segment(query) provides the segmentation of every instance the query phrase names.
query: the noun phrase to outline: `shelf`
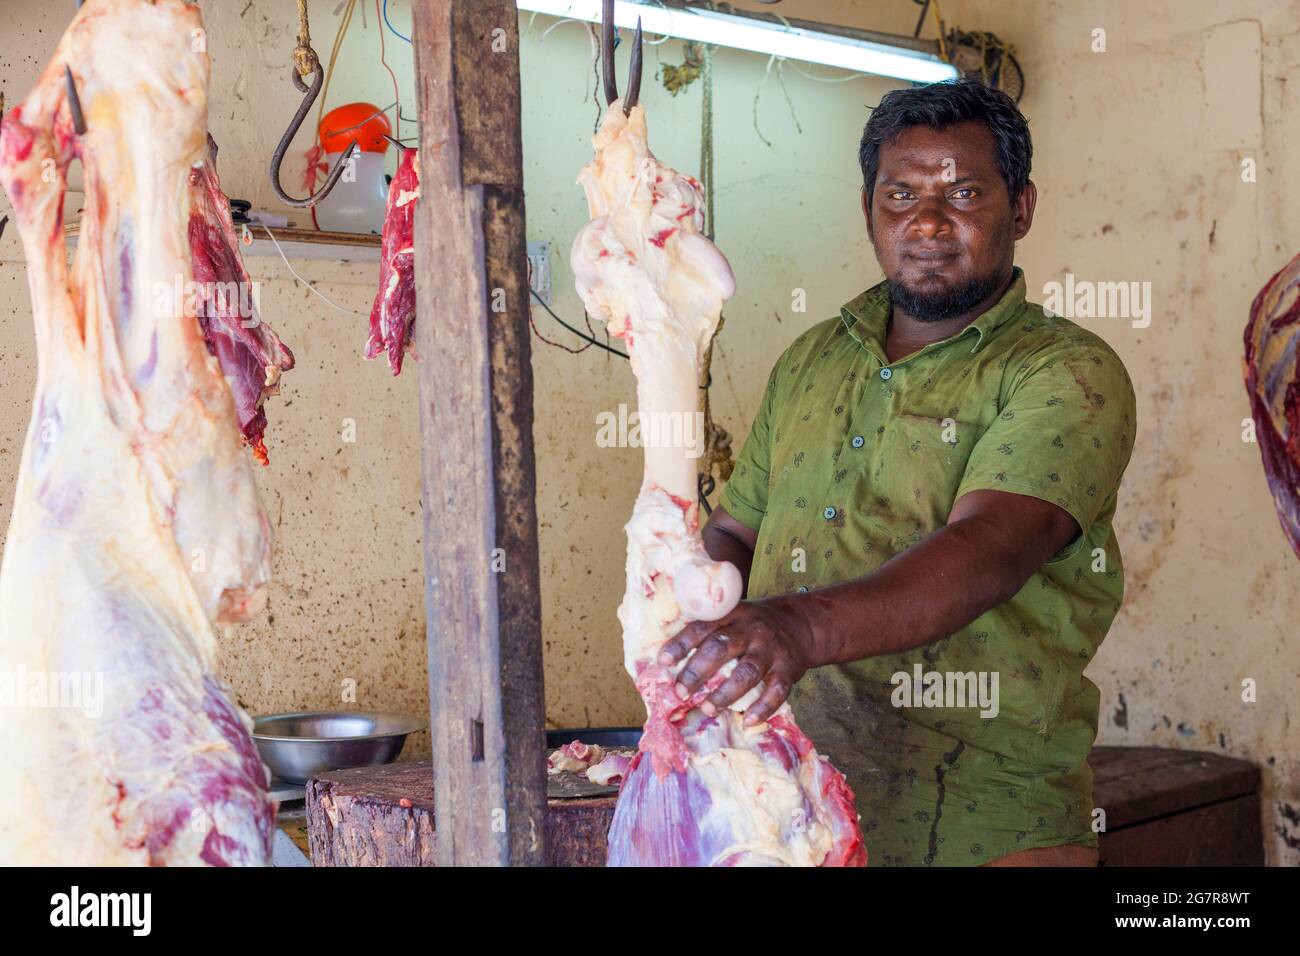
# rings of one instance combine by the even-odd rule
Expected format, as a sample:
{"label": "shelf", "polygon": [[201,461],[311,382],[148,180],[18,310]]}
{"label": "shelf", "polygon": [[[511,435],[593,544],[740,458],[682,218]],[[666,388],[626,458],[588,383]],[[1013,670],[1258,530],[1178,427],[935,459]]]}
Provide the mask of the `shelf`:
{"label": "shelf", "polygon": [[[267,236],[267,228],[290,259],[312,259],[348,262],[380,262],[381,236],[280,227],[265,227],[259,224],[249,224],[248,228],[253,238],[252,244],[239,246],[243,256],[264,256],[279,257],[275,245]],[[65,238],[74,246],[80,233],[80,223],[75,221],[66,224],[64,228]],[[236,223],[236,236],[240,235],[241,225]]]}

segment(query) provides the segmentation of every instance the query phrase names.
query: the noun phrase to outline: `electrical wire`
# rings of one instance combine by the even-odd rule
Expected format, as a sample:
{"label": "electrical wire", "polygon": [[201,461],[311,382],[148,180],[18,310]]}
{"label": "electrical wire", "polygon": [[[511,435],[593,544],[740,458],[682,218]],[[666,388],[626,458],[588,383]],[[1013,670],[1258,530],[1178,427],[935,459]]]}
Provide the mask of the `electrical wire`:
{"label": "electrical wire", "polygon": [[[567,24],[578,24],[585,27],[589,25],[589,21],[567,18],[563,18],[557,20],[543,31],[540,39],[545,40],[550,33],[558,27]],[[529,27],[531,28],[531,19]]]}
{"label": "electrical wire", "polygon": [[855,72],[846,76],[834,78],[817,76],[800,67],[797,61],[780,58],[784,64],[788,62],[795,70],[811,80],[824,83],[841,83],[864,78],[879,79],[878,75],[874,74]]}
{"label": "electrical wire", "polygon": [[[556,321],[578,337],[589,343],[628,360],[629,356],[626,353],[611,347],[584,333],[562,319],[543,301],[538,293],[530,287],[530,292],[537,301],[551,316]],[[559,343],[552,343],[547,340],[538,332],[539,337],[551,344],[567,348]],[[583,349],[570,351],[585,351],[585,346]],[[537,331],[535,324],[533,331]]]}
{"label": "electrical wire", "polygon": [[346,314],[360,318],[368,318],[368,316],[345,308],[335,303],[322,293],[317,290],[313,285],[296,272],[271,230],[265,224],[261,224],[289,271],[297,281],[303,284],[314,294],[320,298],[333,308]]}
{"label": "electrical wire", "polygon": [[336,129],[332,128],[327,132],[331,135],[340,135],[362,127],[372,119],[382,115],[397,104],[393,103],[381,109],[379,109],[354,125],[348,127]]}
{"label": "electrical wire", "polygon": [[388,15],[388,0],[383,0],[382,18],[384,22],[392,33],[409,44],[413,44],[411,38],[399,33],[393,26]]}
{"label": "electrical wire", "polygon": [[[319,130],[328,96],[328,92],[337,58],[357,4],[357,0],[347,0],[347,6],[342,15],[325,69],[321,92],[318,98],[318,112],[311,147],[307,153],[308,165],[304,175],[304,184],[309,191],[314,191],[316,178],[319,172],[318,160],[323,151],[321,147]],[[314,205],[310,211],[313,225],[319,228],[316,216],[316,209]]]}
{"label": "electrical wire", "polygon": [[[401,134],[401,120],[400,93],[396,76],[391,67],[387,63],[384,36],[384,31],[381,27],[378,31],[380,47],[380,57],[381,63],[390,75],[393,85],[396,103],[395,121],[392,127],[399,138]],[[377,16],[380,11],[380,0],[375,0]],[[385,7],[388,0],[384,0]]]}
{"label": "electrical wire", "polygon": [[357,0],[348,0],[347,6],[342,15],[340,25],[333,43],[327,65],[322,89],[318,102],[317,129],[319,127],[323,114],[336,61],[357,4]]}

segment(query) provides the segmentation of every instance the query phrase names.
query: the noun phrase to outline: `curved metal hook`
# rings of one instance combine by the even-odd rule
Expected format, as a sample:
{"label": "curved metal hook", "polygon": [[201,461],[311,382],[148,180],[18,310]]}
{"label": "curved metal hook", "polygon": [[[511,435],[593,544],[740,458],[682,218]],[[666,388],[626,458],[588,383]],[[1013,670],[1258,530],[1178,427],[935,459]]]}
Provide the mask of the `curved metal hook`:
{"label": "curved metal hook", "polygon": [[294,117],[274,152],[270,168],[270,181],[274,192],[283,203],[296,208],[313,207],[328,195],[342,174],[345,165],[357,147],[357,142],[354,138],[329,174],[320,189],[303,199],[297,199],[288,195],[280,185],[281,166],[286,153],[320,91],[324,80],[324,70],[318,63],[314,71],[310,87],[305,84],[296,69],[292,70],[292,78],[295,88],[306,94]]}
{"label": "curved metal hook", "polygon": [[86,135],[87,129],[82,107],[70,67],[65,66],[66,98],[73,126],[77,135]]}
{"label": "curved metal hook", "polygon": [[[602,39],[601,46],[603,82],[607,105],[611,105],[618,97],[615,69],[615,45],[614,0],[602,0]],[[642,62],[643,40],[641,22],[638,18],[631,54],[627,94],[622,108],[625,115],[637,104],[642,75]]]}

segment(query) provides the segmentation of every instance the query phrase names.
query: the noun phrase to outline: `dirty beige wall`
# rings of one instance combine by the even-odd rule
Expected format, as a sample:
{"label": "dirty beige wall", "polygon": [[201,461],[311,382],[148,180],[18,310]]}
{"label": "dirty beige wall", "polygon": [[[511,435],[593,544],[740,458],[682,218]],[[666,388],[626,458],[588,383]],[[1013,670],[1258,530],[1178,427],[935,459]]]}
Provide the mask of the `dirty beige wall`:
{"label": "dirty beige wall", "polygon": [[[1253,293],[1300,247],[1297,201],[1284,184],[1300,153],[1300,3],[1295,0],[1144,0],[1138,3],[947,0],[942,11],[949,24],[992,30],[1015,44],[1026,74],[1040,200],[1035,228],[1017,254],[1034,292],[1068,272],[1097,281],[1150,281],[1155,305],[1145,330],[1119,320],[1084,321],[1114,345],[1129,365],[1139,396],[1140,434],[1116,521],[1130,581],[1127,602],[1090,674],[1104,692],[1100,742],[1206,749],[1253,760],[1265,771],[1265,833],[1273,863],[1300,861],[1300,760],[1292,723],[1300,721],[1300,663],[1285,639],[1300,607],[1288,584],[1300,571],[1275,522],[1255,447],[1240,440],[1248,408],[1240,383],[1240,336]],[[259,477],[280,538],[270,615],[227,636],[222,647],[225,673],[252,712],[341,705],[343,681],[356,680],[357,706],[422,712],[426,706],[414,380],[358,359],[366,320],[337,311],[294,282],[279,259],[251,258],[265,315],[297,353],[299,363],[270,409],[272,466]],[[715,59],[716,237],[739,279],[715,357],[714,412],[739,449],[769,367],[789,340],[880,277],[857,213],[856,145],[868,108],[897,83],[835,72],[721,49]],[[576,356],[533,338],[548,722],[553,726],[638,723],[642,708],[622,670],[616,607],[622,587],[622,524],[641,476],[638,451],[597,447],[596,415],[632,401],[634,382],[623,360],[593,347]],[[556,314],[585,328],[567,268],[568,243],[587,216],[575,173],[587,159],[597,110],[586,27],[521,15],[528,237],[552,242]],[[227,192],[271,206],[263,167],[297,99],[287,78],[293,3],[205,2],[214,72],[211,118]],[[0,242],[0,324],[5,373],[0,389],[0,517],[5,521],[32,390],[32,335],[19,247],[11,230]],[[699,87],[673,98],[655,76],[660,64],[682,61],[679,43],[649,47],[645,88],[652,145],[662,160],[687,172],[699,171]],[[46,3],[12,0],[0,6],[0,75],[11,102],[22,97],[58,37]],[[374,3],[362,2],[340,56],[329,105],[362,98],[384,107],[393,101],[392,80],[381,66]],[[909,3],[785,0],[784,15],[910,34],[919,11]],[[368,312],[375,267],[293,260],[299,273],[345,310]],[[410,47],[389,33],[385,42],[406,116],[412,116]],[[338,23],[333,4],[313,4],[314,46],[327,57]],[[582,343],[535,307],[538,332],[571,348]],[[1259,25],[1258,59],[1248,36],[1221,28],[1238,20]],[[1257,92],[1259,120],[1220,105],[1248,101]],[[408,4],[389,3],[395,26],[409,34]],[[1241,182],[1241,160],[1256,160],[1257,182]],[[1245,679],[1258,681],[1257,703],[1240,699]],[[1106,53],[1092,53],[1093,29],[1106,30]],[[807,311],[792,310],[795,289],[806,291]],[[356,421],[356,442],[341,440],[347,419]],[[408,753],[428,752],[422,737]]]}

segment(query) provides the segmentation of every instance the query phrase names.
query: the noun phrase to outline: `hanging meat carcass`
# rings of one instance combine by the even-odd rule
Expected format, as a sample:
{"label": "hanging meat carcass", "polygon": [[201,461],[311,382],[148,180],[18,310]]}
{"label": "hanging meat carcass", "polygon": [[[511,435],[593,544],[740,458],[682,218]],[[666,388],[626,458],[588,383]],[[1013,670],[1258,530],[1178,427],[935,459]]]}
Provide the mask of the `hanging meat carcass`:
{"label": "hanging meat carcass", "polygon": [[367,360],[386,353],[393,375],[400,373],[405,353],[411,346],[412,327],[415,316],[414,244],[414,213],[419,195],[419,150],[414,148],[402,148],[396,173],[390,184],[381,243],[380,285],[374,300],[370,317],[370,333],[365,352]]}
{"label": "hanging meat carcass", "polygon": [[[669,669],[656,660],[664,644],[691,620],[719,620],[737,604],[742,580],[734,565],[711,560],[699,536],[696,500],[698,445],[654,440],[646,443],[644,479],[628,525],[626,592],[619,611],[624,643],[624,663],[646,705],[647,719],[640,749],[622,785],[609,840],[609,865],[865,865],[866,857],[850,787],[795,724],[787,704],[763,725],[745,728],[741,718],[756,692],[711,718],[695,707],[731,672],[729,666],[689,702],[678,700],[672,687],[684,663]],[[578,291],[589,313],[605,321],[610,333],[625,340],[635,378],[642,436],[653,421],[658,437],[698,434],[700,362],[719,320],[722,302],[734,293],[733,273],[721,252],[702,233],[700,183],[658,162],[648,149],[644,108],[614,100],[593,142],[596,157],[580,174],[592,219],[576,237],[570,256]]]}
{"label": "hanging meat carcass", "polygon": [[1294,551],[1300,557],[1300,351],[1300,255],[1297,255],[1262,288],[1252,304],[1244,338],[1244,376],[1266,477],[1283,530]]}
{"label": "hanging meat carcass", "polygon": [[[227,311],[216,309],[213,350],[191,303],[166,293],[192,281],[191,213],[200,208],[195,186],[209,183],[206,96],[209,68],[199,11],[181,0],[87,0],[28,98],[5,116],[0,133],[0,180],[9,196],[25,253],[36,331],[37,383],[0,574],[0,669],[10,701],[0,728],[0,864],[262,864],[268,860],[275,808],[245,717],[217,678],[216,625],[248,620],[263,608],[271,561],[271,529],[256,492],[250,455],[243,448],[231,383],[242,373],[220,363],[241,350],[222,347]],[[85,199],[79,243],[71,269],[66,264],[61,220],[68,164],[76,157],[84,164]],[[70,67],[87,131],[75,134],[64,67]]]}

